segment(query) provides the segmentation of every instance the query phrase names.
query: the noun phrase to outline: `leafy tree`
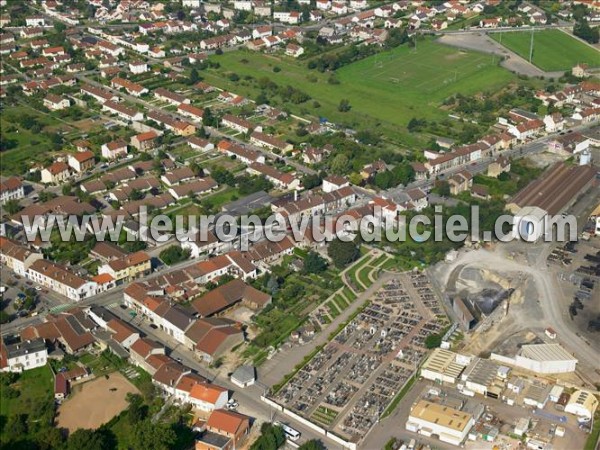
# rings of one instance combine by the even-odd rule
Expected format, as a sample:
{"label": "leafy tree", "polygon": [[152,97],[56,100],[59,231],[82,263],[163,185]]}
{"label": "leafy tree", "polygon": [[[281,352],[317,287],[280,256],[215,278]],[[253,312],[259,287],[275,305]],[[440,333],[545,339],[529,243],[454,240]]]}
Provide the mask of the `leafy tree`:
{"label": "leafy tree", "polygon": [[174,245],[169,247],[161,252],[159,256],[162,261],[166,264],[170,266],[188,259],[190,255],[190,251]]}
{"label": "leafy tree", "polygon": [[437,348],[441,345],[442,341],[443,335],[439,334],[429,334],[425,340],[425,344],[426,348],[431,349]]}
{"label": "leafy tree", "polygon": [[317,174],[308,175],[308,174],[304,176],[302,180],[302,184],[305,189],[311,189],[320,186],[322,182],[322,178]]}
{"label": "leafy tree", "polygon": [[339,104],[338,107],[338,111],[343,112],[347,112],[351,110],[351,106],[349,100],[347,99],[342,99]]}
{"label": "leafy tree", "polygon": [[450,195],[450,186],[448,182],[446,181],[439,181],[441,182],[436,182],[435,187],[431,190],[435,193],[443,197],[449,197]]}
{"label": "leafy tree", "polygon": [[189,82],[192,86],[200,81],[200,76],[198,71],[196,68],[192,68],[190,74]]}
{"label": "leafy tree", "polygon": [[63,33],[66,29],[66,24],[65,26],[62,22],[56,21],[55,21],[53,26],[57,33]]}
{"label": "leafy tree", "polygon": [[211,175],[214,180],[219,184],[226,184],[230,186],[235,186],[235,178],[233,174],[228,170],[221,167],[216,167],[211,171]]}
{"label": "leafy tree", "polygon": [[575,24],[573,30],[573,34],[588,42],[592,44],[598,43],[600,38],[600,32],[598,27],[591,28],[586,20],[587,19],[583,18]]}
{"label": "leafy tree", "polygon": [[323,272],[327,269],[327,261],[323,258],[317,253],[311,250],[304,259],[304,265],[303,269],[304,273],[311,274],[317,274]]}
{"label": "leafy tree", "polygon": [[261,434],[259,438],[254,442],[250,448],[250,450],[276,450],[282,446],[285,442],[286,438],[284,433],[281,427],[272,425],[271,423],[264,423],[261,427]]}
{"label": "leafy tree", "polygon": [[339,268],[344,268],[357,259],[360,255],[360,250],[358,245],[352,241],[343,241],[337,238],[332,240],[327,249],[328,255],[332,260],[335,266]]}
{"label": "leafy tree", "polygon": [[4,204],[4,209],[8,215],[13,215],[19,212],[22,208],[18,200],[14,199],[11,199]]}
{"label": "leafy tree", "polygon": [[298,450],[326,450],[326,447],[321,440],[314,439],[309,441],[308,441],[298,447]]}
{"label": "leafy tree", "polygon": [[68,450],[78,450],[82,449],[91,450],[110,450],[110,441],[104,432],[100,430],[78,429],[69,436],[65,449]]}
{"label": "leafy tree", "polygon": [[177,437],[174,431],[170,426],[163,424],[154,424],[148,419],[147,419],[136,424],[133,428],[133,438],[131,444],[131,450],[146,450],[150,449],[157,450],[168,450],[173,447],[177,439]]}
{"label": "leafy tree", "polygon": [[331,163],[331,171],[335,174],[341,175],[347,173],[350,167],[350,163],[348,157],[344,154],[337,154],[333,159]]}

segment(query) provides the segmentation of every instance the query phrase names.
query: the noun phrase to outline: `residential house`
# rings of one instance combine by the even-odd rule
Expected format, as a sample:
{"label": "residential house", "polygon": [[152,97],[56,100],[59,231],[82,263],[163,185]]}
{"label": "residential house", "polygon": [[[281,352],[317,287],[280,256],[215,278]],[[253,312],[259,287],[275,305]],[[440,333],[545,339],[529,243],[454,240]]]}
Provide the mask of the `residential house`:
{"label": "residential house", "polygon": [[120,140],[113,141],[106,143],[101,146],[101,154],[103,158],[110,160],[117,159],[126,156],[128,152],[127,145],[126,141]]}
{"label": "residential house", "polygon": [[91,169],[95,166],[95,156],[93,152],[89,151],[85,151],[81,152],[78,152],[74,154],[70,154],[68,157],[68,163],[71,168],[80,174],[85,172]]}
{"label": "residential house", "polygon": [[45,184],[60,184],[68,180],[71,176],[71,172],[68,164],[62,161],[57,161],[52,164],[46,168],[42,169],[41,174],[41,182]]}
{"label": "residential house", "polygon": [[507,157],[501,156],[488,165],[487,176],[491,177],[496,178],[501,174],[510,172],[511,166],[510,160]]}
{"label": "residential house", "polygon": [[71,272],[64,267],[47,260],[39,259],[31,264],[27,271],[27,277],[34,282],[74,301],[79,301],[96,295],[97,291],[97,284],[91,280],[85,279]]}
{"label": "residential house", "polygon": [[152,271],[151,258],[145,251],[139,251],[110,261],[98,268],[98,273],[100,274],[105,273],[110,274],[117,283],[122,282],[129,282],[141,276],[147,275]]}
{"label": "residential house", "polygon": [[206,432],[199,437],[196,442],[195,450],[215,450],[214,443],[222,441],[214,437],[225,437],[224,444],[219,444],[223,449],[230,450],[243,447],[243,443],[249,433],[250,427],[250,418],[242,414],[236,412],[223,409],[216,409],[210,416],[206,424]]}
{"label": "residential house", "polygon": [[42,253],[37,253],[18,243],[0,235],[0,261],[2,265],[12,270],[15,274],[23,277],[27,276],[27,272],[29,268],[35,261],[44,259]]}
{"label": "residential house", "polygon": [[0,338],[0,372],[14,372],[19,373],[44,366],[47,362],[48,353],[44,339],[39,338],[25,341],[19,340],[6,342],[4,338]]}
{"label": "residential house", "polygon": [[473,177],[471,173],[465,170],[463,170],[451,176],[448,180],[448,183],[450,187],[450,193],[453,195],[457,195],[462,192],[470,190],[473,185]]}
{"label": "residential house", "polygon": [[52,111],[56,111],[64,109],[70,107],[70,103],[69,99],[61,97],[57,95],[49,93],[43,100],[43,105],[47,108]]}
{"label": "residential house", "polygon": [[0,181],[0,204],[4,204],[8,201],[13,200],[18,200],[24,197],[25,193],[24,186],[20,179],[16,177],[11,177],[3,181]]}
{"label": "residential house", "polygon": [[147,151],[152,149],[156,147],[158,143],[159,139],[159,135],[154,131],[149,131],[133,136],[131,139],[130,144],[139,151]]}
{"label": "residential house", "polygon": [[194,350],[200,359],[210,363],[221,357],[233,347],[238,345],[244,342],[244,334],[240,324],[232,320],[213,317],[215,318],[202,318],[195,321],[185,332],[186,340],[186,344],[190,350]]}

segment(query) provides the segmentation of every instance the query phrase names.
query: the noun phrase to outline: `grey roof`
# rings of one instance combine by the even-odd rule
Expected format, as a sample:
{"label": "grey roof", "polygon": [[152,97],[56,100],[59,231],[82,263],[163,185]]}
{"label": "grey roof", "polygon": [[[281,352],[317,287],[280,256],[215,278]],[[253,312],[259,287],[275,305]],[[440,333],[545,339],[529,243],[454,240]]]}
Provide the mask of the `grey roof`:
{"label": "grey roof", "polygon": [[231,376],[231,379],[236,381],[241,384],[245,384],[256,380],[256,374],[254,366],[244,365],[239,367],[235,370]]}
{"label": "grey roof", "polygon": [[41,352],[46,348],[44,340],[45,339],[40,338],[32,340],[26,341],[17,342],[19,343],[7,344],[6,346],[8,358],[14,358],[25,355],[25,354]]}
{"label": "grey roof", "polygon": [[223,449],[230,442],[230,438],[213,432],[207,431],[198,439],[198,441],[206,443],[214,447],[219,449]]}

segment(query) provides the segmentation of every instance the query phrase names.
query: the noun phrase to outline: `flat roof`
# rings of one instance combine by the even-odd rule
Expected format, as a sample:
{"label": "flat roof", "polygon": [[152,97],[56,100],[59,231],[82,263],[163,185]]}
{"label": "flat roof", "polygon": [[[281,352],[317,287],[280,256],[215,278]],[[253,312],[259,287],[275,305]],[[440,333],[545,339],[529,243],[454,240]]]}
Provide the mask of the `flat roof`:
{"label": "flat roof", "polygon": [[423,364],[420,370],[428,370],[455,378],[458,378],[466,366],[456,362],[456,354],[448,350],[437,348]]}
{"label": "flat roof", "polygon": [[468,367],[465,372],[466,378],[467,381],[478,384],[483,386],[490,387],[497,376],[499,365],[492,361],[485,359],[475,359]]}
{"label": "flat roof", "polygon": [[537,361],[577,361],[577,359],[563,348],[560,344],[534,344],[530,345],[522,345],[521,356]]}
{"label": "flat roof", "polygon": [[469,423],[473,417],[472,415],[447,406],[434,403],[425,400],[421,400],[413,406],[409,418],[417,418],[439,426],[445,427],[456,431],[463,432],[467,429]]}

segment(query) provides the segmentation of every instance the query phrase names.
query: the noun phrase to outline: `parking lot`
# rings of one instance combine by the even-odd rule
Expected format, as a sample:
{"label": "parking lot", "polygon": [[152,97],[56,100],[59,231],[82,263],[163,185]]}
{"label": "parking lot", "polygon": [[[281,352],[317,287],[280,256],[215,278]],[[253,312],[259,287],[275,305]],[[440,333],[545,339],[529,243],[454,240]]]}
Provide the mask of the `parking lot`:
{"label": "parking lot", "polygon": [[440,333],[448,326],[448,322],[426,276],[417,273],[400,275],[389,282],[370,300],[362,311],[279,391],[275,398],[279,403],[312,421],[322,427],[335,432],[347,439],[361,440],[377,422],[389,404],[411,377],[426,354],[425,340],[429,335]]}

